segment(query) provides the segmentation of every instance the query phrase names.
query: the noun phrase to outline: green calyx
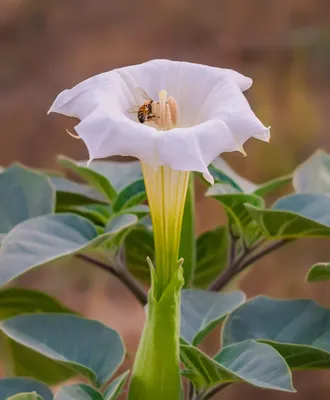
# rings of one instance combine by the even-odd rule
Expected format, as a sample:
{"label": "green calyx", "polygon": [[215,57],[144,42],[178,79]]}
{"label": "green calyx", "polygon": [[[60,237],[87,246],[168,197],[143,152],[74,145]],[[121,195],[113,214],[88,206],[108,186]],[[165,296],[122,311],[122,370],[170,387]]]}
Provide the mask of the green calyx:
{"label": "green calyx", "polygon": [[158,282],[156,272],[150,260],[148,260],[151,270],[152,283],[148,298],[147,318],[136,357],[131,380],[128,399],[131,400],[169,400],[167,399],[179,400],[181,395],[181,383],[179,363],[179,340],[180,318],[180,292],[184,282],[182,266],[182,260],[180,260],[176,272],[165,290],[159,300],[155,297]]}

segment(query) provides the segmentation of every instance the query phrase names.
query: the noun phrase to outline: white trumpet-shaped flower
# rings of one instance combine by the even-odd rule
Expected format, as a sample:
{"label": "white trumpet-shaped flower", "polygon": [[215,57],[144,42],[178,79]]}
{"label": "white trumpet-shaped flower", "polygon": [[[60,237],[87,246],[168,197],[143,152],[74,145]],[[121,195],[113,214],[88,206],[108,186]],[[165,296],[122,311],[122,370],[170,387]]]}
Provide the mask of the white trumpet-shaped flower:
{"label": "white trumpet-shaped flower", "polygon": [[[90,160],[114,155],[133,156],[141,160],[154,231],[156,271],[151,268],[153,277],[148,304],[148,315],[134,365],[128,398],[136,400],[157,400],[177,399],[181,397],[181,383],[179,353],[180,290],[183,284],[182,269],[178,261],[182,221],[190,171],[200,171],[211,184],[213,179],[208,170],[208,166],[219,154],[236,150],[243,151],[243,143],[252,136],[268,142],[269,131],[254,114],[242,92],[251,86],[251,80],[234,71],[183,62],[174,62],[166,60],[154,60],[143,64],[122,68],[95,76],[60,94],[55,101],[50,110],[82,120],[74,129],[88,147]],[[144,123],[139,122],[138,115],[130,110],[144,104],[144,100],[137,94],[136,87],[142,88],[154,101],[147,103],[144,110],[150,118]]]}
{"label": "white trumpet-shaped flower", "polygon": [[[166,60],[154,60],[138,65],[130,66],[97,75],[82,82],[70,90],[64,90],[57,98],[49,111],[75,117],[82,121],[74,128],[80,138],[85,142],[89,152],[90,160],[114,155],[133,156],[154,167],[161,166],[168,166],[174,170],[202,172],[207,180],[212,183],[212,178],[208,171],[208,166],[219,154],[236,150],[241,151],[246,140],[252,137],[269,141],[269,131],[254,114],[242,92],[248,89],[252,84],[252,80],[232,70],[218,68],[184,62],[177,62]],[[139,123],[135,114],[129,112],[138,105],[142,105],[143,101],[136,91],[137,86],[141,88],[153,99],[157,100],[160,90],[166,90],[169,96],[174,98],[178,107],[177,119],[170,130],[163,130],[153,124],[145,124]]]}

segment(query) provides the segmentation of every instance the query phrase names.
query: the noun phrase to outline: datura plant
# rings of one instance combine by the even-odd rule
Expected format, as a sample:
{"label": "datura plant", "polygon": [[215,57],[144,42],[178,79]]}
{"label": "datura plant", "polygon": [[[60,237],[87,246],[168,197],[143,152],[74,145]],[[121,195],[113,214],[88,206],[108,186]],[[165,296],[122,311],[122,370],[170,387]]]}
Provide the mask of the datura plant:
{"label": "datura plant", "polygon": [[[320,150],[290,174],[258,185],[238,175],[219,155],[225,152],[239,151],[244,154],[243,144],[252,137],[268,142],[269,131],[253,113],[243,93],[252,85],[252,80],[235,71],[182,62],[156,60],[118,69],[95,76],[59,94],[49,111],[80,119],[71,135],[85,142],[90,159],[78,162],[63,156],[58,158],[62,174],[29,169],[19,164],[13,164],[0,172],[1,203],[0,212],[0,307],[1,353],[7,377],[0,381],[0,399],[112,400],[122,398],[133,400],[210,399],[232,384],[246,382],[259,388],[295,392],[290,371],[298,369],[325,369],[330,367],[330,311],[311,300],[278,300],[260,296],[248,300],[240,289],[240,282],[255,262],[273,251],[302,237],[330,236],[330,156]],[[131,371],[123,371],[120,367],[125,356],[125,347],[117,332],[97,321],[87,319],[42,292],[9,285],[15,278],[32,269],[71,258],[73,262],[86,263],[107,271],[126,286],[145,310],[145,323]],[[228,223],[195,237],[194,185],[197,178],[204,182],[206,195],[223,205]],[[216,354],[206,354],[199,345],[217,325],[221,325],[221,345]],[[330,278],[330,268],[328,262],[320,262],[310,269],[307,278],[310,282]],[[291,183],[295,192],[281,197],[270,206],[268,197]],[[94,160],[116,155],[133,157],[139,161]],[[53,385],[60,388],[53,394]]]}

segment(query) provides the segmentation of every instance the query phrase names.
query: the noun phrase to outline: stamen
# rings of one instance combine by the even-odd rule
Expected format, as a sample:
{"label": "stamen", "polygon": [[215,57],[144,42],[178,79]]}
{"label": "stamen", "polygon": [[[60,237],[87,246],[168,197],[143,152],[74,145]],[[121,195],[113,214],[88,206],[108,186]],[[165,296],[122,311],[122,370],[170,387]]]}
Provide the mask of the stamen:
{"label": "stamen", "polygon": [[177,125],[178,119],[178,108],[176,100],[171,96],[167,99],[167,101],[170,111],[171,119],[173,127],[174,127]]}
{"label": "stamen", "polygon": [[159,130],[169,130],[173,128],[177,125],[178,119],[178,108],[175,100],[171,95],[168,99],[166,90],[161,90],[159,93],[159,101],[152,101],[151,109],[152,113],[152,118],[148,119],[145,123],[149,126],[155,127]]}
{"label": "stamen", "polygon": [[152,107],[153,113],[155,116],[154,122],[157,128],[163,130],[169,130],[173,128],[177,123],[178,112],[176,100],[172,97],[168,98],[166,90],[161,90],[159,93],[159,102],[154,101]]}

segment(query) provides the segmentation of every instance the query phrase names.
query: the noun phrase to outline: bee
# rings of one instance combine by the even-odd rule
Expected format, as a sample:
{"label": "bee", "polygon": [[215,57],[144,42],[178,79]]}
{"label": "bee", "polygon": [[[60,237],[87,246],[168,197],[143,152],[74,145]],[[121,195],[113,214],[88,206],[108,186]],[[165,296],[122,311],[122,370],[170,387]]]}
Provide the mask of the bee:
{"label": "bee", "polygon": [[143,123],[153,121],[156,117],[153,112],[152,107],[154,101],[144,90],[140,88],[136,88],[139,93],[140,96],[145,99],[144,104],[139,107],[135,112],[137,113],[137,117],[140,123]]}

